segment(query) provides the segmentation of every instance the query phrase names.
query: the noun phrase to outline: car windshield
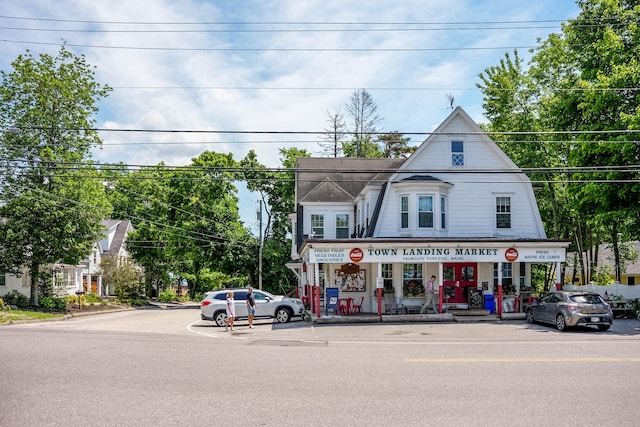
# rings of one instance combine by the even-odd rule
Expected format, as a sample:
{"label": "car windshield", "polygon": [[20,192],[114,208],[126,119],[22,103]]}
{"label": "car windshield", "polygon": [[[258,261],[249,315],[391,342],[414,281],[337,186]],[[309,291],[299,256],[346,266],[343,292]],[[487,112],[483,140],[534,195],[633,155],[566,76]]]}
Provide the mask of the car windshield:
{"label": "car windshield", "polygon": [[578,303],[595,304],[602,304],[604,303],[600,296],[596,294],[582,294],[578,295],[574,295],[570,297],[571,301]]}

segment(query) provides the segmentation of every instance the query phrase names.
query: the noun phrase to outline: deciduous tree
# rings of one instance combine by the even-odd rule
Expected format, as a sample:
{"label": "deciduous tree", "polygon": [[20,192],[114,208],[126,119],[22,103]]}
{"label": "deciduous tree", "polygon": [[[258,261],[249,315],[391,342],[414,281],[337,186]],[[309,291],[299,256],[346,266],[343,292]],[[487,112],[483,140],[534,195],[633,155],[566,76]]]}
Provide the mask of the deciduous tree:
{"label": "deciduous tree", "polygon": [[37,285],[41,266],[60,262],[75,265],[90,252],[92,244],[102,236],[101,220],[108,217],[110,210],[100,180],[96,179],[96,172],[89,164],[91,146],[102,143],[95,129],[95,115],[98,110],[97,101],[106,96],[111,89],[95,81],[94,70],[83,57],[74,55],[63,46],[56,56],[44,54],[34,57],[29,51],[12,62],[12,70],[0,72],[2,79],[0,87],[0,129],[12,131],[2,133],[0,144],[0,259],[0,268],[20,276],[24,268],[28,269],[31,279],[30,304],[38,305]]}

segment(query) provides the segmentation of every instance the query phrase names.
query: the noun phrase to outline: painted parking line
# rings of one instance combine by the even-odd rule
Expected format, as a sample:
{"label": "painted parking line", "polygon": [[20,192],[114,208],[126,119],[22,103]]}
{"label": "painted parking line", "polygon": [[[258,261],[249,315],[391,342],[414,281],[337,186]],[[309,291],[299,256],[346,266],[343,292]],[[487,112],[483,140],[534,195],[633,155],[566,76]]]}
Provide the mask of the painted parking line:
{"label": "painted parking line", "polygon": [[630,357],[553,357],[549,358],[520,357],[516,358],[405,358],[404,361],[408,363],[485,363],[489,362],[500,363],[554,363],[571,362],[569,363],[580,362],[603,362],[607,363],[616,362],[625,362],[640,363],[640,358]]}

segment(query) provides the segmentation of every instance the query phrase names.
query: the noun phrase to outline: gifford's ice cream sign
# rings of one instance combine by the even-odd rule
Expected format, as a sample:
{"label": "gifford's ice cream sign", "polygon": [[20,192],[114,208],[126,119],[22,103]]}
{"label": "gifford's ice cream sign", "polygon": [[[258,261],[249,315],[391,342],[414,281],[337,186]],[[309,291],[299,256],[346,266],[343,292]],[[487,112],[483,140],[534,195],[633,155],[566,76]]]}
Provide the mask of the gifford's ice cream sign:
{"label": "gifford's ice cream sign", "polygon": [[541,248],[513,247],[495,248],[471,246],[467,247],[415,247],[387,248],[383,247],[369,248],[354,247],[350,248],[310,248],[308,254],[308,263],[367,263],[382,262],[386,263],[395,262],[521,262],[539,263],[560,262],[565,261],[565,248]]}

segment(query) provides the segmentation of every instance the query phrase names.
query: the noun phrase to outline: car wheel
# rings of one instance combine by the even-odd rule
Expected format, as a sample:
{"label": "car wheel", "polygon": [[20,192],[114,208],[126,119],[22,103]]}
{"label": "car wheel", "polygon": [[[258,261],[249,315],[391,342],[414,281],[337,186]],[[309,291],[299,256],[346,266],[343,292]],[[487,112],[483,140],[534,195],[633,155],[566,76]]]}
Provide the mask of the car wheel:
{"label": "car wheel", "polygon": [[564,331],[566,328],[566,320],[562,314],[559,314],[556,318],[556,328],[560,331]]}
{"label": "car wheel", "polygon": [[610,325],[598,325],[598,329],[601,331],[606,331],[610,329]]}
{"label": "car wheel", "polygon": [[276,312],[275,317],[277,322],[281,323],[285,323],[289,322],[291,318],[291,314],[290,311],[285,308],[279,308]]}
{"label": "car wheel", "polygon": [[225,311],[219,311],[214,314],[214,320],[217,326],[222,327],[226,325],[227,321],[227,316]]}
{"label": "car wheel", "polygon": [[531,324],[535,322],[534,316],[533,314],[533,310],[529,308],[526,312],[526,321]]}

